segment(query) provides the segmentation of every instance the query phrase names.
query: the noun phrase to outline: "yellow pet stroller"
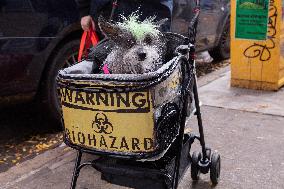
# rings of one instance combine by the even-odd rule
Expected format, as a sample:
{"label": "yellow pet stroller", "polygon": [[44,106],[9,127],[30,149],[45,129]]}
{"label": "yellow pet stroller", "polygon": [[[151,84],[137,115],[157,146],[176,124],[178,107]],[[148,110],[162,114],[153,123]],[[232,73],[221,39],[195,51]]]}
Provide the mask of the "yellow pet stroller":
{"label": "yellow pet stroller", "polygon": [[[191,178],[198,181],[199,173],[210,173],[210,177],[213,184],[218,184],[220,173],[220,156],[215,152],[211,154],[211,150],[206,148],[200,111],[195,70],[195,50],[194,45],[199,9],[196,10],[189,27],[189,38],[185,38],[177,34],[173,34],[173,37],[184,39],[184,43],[176,49],[173,58],[156,71],[141,75],[129,74],[112,74],[108,75],[98,74],[91,74],[92,62],[85,61],[60,71],[57,78],[60,100],[62,105],[64,132],[64,143],[78,151],[71,187],[75,189],[80,170],[84,167],[90,165],[102,173],[102,179],[114,184],[141,189],[177,188],[178,184],[188,167],[191,166]],[[191,133],[185,133],[185,122],[193,113],[197,116],[199,131],[199,136]],[[100,157],[90,162],[81,163],[82,152],[96,155]],[[190,153],[191,145],[196,139],[201,143],[202,153],[196,152]]]}

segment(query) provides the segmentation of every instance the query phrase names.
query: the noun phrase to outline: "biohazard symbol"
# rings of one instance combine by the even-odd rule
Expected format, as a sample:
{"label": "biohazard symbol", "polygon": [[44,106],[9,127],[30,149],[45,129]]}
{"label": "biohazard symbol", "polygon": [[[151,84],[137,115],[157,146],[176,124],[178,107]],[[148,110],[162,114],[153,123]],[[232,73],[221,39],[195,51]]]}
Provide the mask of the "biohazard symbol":
{"label": "biohazard symbol", "polygon": [[95,117],[95,119],[92,124],[92,127],[96,133],[100,133],[111,134],[113,131],[113,127],[111,123],[109,121],[107,117],[104,113],[97,113]]}

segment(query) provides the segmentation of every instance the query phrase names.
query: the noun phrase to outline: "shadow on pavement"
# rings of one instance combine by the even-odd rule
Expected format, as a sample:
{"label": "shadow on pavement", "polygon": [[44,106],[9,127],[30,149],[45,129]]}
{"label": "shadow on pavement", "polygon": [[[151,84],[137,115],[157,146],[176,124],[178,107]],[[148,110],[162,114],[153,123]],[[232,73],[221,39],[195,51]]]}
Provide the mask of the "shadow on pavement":
{"label": "shadow on pavement", "polygon": [[60,130],[60,126],[52,125],[52,123],[47,121],[44,118],[44,113],[38,110],[37,106],[32,103],[27,104],[15,105],[0,109],[0,173],[6,170],[10,167],[34,156],[38,154],[47,149],[51,148],[59,142],[61,137]]}
{"label": "shadow on pavement", "polygon": [[[213,189],[216,187],[212,185],[211,184],[211,183],[207,181],[201,180],[201,179],[197,182],[192,182],[190,189]],[[190,171],[190,170],[191,169],[187,170]]]}

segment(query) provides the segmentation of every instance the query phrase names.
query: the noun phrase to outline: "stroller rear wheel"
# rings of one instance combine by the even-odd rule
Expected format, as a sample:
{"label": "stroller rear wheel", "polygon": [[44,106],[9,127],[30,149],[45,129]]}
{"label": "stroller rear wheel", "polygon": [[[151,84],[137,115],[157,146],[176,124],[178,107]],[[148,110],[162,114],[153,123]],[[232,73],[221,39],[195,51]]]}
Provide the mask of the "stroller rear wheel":
{"label": "stroller rear wheel", "polygon": [[191,177],[193,181],[197,181],[199,180],[199,176],[200,172],[199,166],[198,164],[201,159],[201,157],[202,157],[200,152],[195,151],[194,153],[193,151],[192,157],[191,172]]}
{"label": "stroller rear wheel", "polygon": [[218,153],[214,152],[211,157],[210,175],[211,183],[212,181],[213,185],[217,185],[219,181],[220,176],[221,162],[220,155]]}

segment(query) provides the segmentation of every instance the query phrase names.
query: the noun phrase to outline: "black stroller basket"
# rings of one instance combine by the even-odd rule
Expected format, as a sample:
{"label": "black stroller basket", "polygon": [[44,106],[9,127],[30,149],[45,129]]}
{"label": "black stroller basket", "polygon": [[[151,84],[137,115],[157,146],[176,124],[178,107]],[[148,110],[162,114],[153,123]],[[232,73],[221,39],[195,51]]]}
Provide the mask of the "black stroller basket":
{"label": "black stroller basket", "polygon": [[183,102],[187,91],[192,89],[194,76],[192,67],[188,64],[187,60],[184,56],[179,55],[167,63],[161,68],[155,72],[141,75],[107,75],[82,73],[80,74],[69,74],[76,72],[84,67],[90,66],[90,62],[84,62],[59,72],[58,81],[59,91],[62,105],[64,129],[65,133],[64,138],[66,144],[76,149],[98,155],[104,155],[135,160],[159,159],[170,146],[178,135],[181,123],[183,106]]}

